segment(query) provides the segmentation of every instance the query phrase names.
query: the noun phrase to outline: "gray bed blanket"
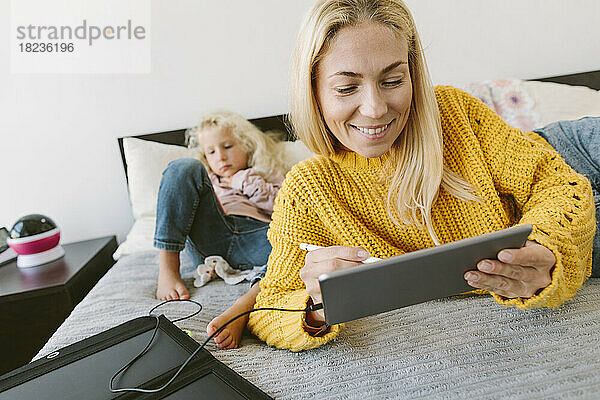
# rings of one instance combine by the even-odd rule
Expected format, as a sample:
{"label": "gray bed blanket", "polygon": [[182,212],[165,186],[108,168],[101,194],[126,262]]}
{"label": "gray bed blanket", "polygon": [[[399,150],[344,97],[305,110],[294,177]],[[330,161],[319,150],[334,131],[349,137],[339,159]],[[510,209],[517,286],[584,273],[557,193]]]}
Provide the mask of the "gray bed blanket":
{"label": "gray bed blanket", "polygon": [[[435,399],[461,399],[600,398],[600,278],[588,281],[573,299],[556,310],[541,309],[526,311],[498,306],[490,296],[458,296],[417,305],[348,323],[337,340],[317,349],[296,353],[269,347],[249,334],[245,334],[240,349],[221,351],[211,342],[208,349],[214,356],[270,395],[279,399],[362,399],[366,398]],[[77,307],[39,353],[36,358],[147,313],[158,301],[153,297],[156,287],[158,252],[150,251],[122,257]],[[195,300],[205,307],[198,317],[176,323],[183,329],[190,330],[197,341],[202,342],[206,338],[205,325],[248,289],[248,284],[230,286],[221,281],[213,281],[201,288],[193,288],[193,266],[184,259],[183,277]],[[168,304],[162,311],[171,319],[189,314],[196,309],[191,303]]]}

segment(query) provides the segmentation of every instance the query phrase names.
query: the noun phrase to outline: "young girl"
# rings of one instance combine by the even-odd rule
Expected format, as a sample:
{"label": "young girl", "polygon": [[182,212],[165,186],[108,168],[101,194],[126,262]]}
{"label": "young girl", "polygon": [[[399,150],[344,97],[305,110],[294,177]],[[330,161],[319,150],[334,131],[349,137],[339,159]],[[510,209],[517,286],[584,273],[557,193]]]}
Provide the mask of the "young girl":
{"label": "young girl", "polygon": [[[273,135],[264,133],[242,117],[227,110],[206,115],[196,127],[187,132],[188,146],[199,150],[200,161],[192,158],[179,159],[170,163],[164,172],[159,189],[154,247],[160,249],[158,283],[156,297],[161,300],[188,299],[190,295],[181,278],[179,254],[184,247],[196,265],[203,263],[204,258],[211,255],[221,255],[233,268],[240,268],[265,265],[271,249],[266,234],[273,209],[273,203],[281,184],[285,170],[284,164],[274,147],[276,143]],[[252,283],[251,289],[223,314],[212,321],[207,328],[210,334],[231,317],[252,308],[259,289],[255,279]],[[236,348],[246,323],[243,318],[231,324],[214,339],[220,349]]]}

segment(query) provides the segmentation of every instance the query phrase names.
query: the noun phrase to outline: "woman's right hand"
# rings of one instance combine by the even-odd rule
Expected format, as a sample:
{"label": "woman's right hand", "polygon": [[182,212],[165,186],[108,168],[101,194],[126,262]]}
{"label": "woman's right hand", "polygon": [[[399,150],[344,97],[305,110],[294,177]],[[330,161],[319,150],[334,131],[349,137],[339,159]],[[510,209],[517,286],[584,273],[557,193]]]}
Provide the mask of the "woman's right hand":
{"label": "woman's right hand", "polygon": [[[370,256],[364,248],[360,247],[331,246],[311,251],[306,255],[304,267],[300,271],[300,278],[305,283],[306,289],[314,304],[318,304],[322,302],[322,297],[318,278],[321,274],[353,267],[359,264]],[[307,323],[312,326],[319,326],[325,322],[324,309],[307,313]]]}

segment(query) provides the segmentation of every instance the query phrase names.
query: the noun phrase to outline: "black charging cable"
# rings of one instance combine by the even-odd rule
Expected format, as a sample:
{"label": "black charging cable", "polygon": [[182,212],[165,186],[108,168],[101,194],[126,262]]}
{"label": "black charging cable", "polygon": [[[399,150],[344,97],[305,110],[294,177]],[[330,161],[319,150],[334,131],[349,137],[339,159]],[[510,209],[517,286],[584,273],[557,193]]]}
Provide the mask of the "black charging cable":
{"label": "black charging cable", "polygon": [[159,317],[151,312],[167,303],[177,301],[186,301],[196,304],[199,308],[195,313],[174,320],[171,322],[178,322],[193,317],[202,311],[202,305],[195,301],[187,299],[185,300],[167,300],[155,306],[149,311],[149,315],[156,319],[156,324],[150,340],[144,349],[128,363],[116,372],[110,379],[109,388],[112,393],[126,392],[156,393],[164,389],[174,381],[193,358],[212,338],[220,333],[227,325],[244,316],[256,311],[273,311],[296,312],[309,312],[319,310],[323,308],[322,303],[311,305],[303,309],[291,309],[269,308],[271,307],[253,309],[242,313],[234,317],[225,323],[209,336],[183,363],[171,378],[164,384],[160,387],[155,389],[127,388],[114,388],[113,384],[118,375],[123,373],[129,368],[148,351],[159,329]]}

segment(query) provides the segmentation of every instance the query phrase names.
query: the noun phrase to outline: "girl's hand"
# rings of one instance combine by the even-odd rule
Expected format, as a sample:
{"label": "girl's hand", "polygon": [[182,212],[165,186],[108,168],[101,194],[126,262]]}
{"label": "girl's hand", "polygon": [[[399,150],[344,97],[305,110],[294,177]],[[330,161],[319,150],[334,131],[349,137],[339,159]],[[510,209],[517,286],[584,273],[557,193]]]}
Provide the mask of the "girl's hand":
{"label": "girl's hand", "polygon": [[[362,247],[331,246],[311,251],[306,255],[304,267],[300,271],[300,278],[305,283],[306,291],[312,299],[314,305],[322,302],[322,298],[318,278],[321,274],[348,268],[353,267],[359,264],[370,256]],[[307,313],[307,323],[313,326],[317,326],[325,322],[324,309]]]}
{"label": "girl's hand", "polygon": [[224,188],[231,188],[231,177],[220,176],[219,179],[219,186],[223,187]]}
{"label": "girl's hand", "polygon": [[517,249],[504,249],[498,253],[498,260],[483,260],[477,264],[478,271],[469,271],[463,276],[471,286],[490,291],[508,298],[522,297],[527,298],[534,296],[537,292],[551,284],[551,271],[557,261],[554,254],[547,248],[533,241],[527,241],[524,247]]}

